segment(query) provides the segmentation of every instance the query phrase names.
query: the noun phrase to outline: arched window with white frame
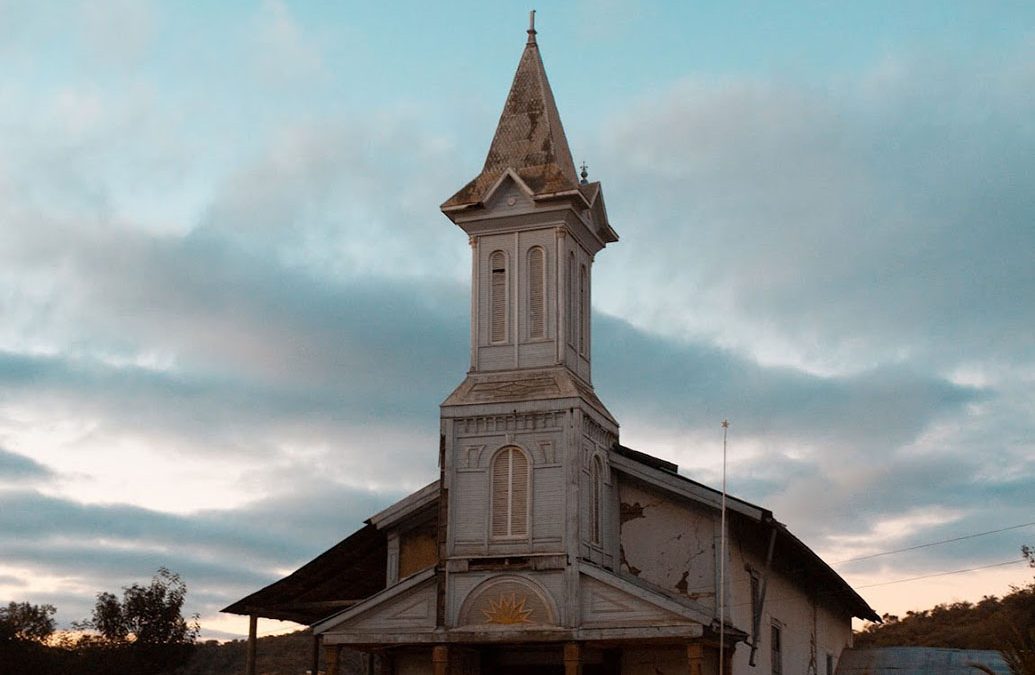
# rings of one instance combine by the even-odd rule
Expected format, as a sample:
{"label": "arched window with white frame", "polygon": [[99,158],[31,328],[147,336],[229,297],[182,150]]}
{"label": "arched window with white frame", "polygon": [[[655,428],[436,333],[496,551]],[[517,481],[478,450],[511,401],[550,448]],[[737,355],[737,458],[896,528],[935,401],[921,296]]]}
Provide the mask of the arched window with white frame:
{"label": "arched window with white frame", "polygon": [[490,342],[495,343],[502,343],[507,341],[507,322],[508,318],[507,305],[508,290],[507,285],[507,258],[505,252],[497,250],[490,255]]}
{"label": "arched window with white frame", "polygon": [[528,250],[527,259],[528,291],[528,338],[537,339],[546,337],[546,295],[545,291],[546,279],[545,251],[542,247],[534,246]]}
{"label": "arched window with white frame", "polygon": [[527,537],[529,530],[530,463],[524,451],[514,446],[508,446],[499,450],[494,457],[491,466],[491,534],[494,539],[521,538]]}

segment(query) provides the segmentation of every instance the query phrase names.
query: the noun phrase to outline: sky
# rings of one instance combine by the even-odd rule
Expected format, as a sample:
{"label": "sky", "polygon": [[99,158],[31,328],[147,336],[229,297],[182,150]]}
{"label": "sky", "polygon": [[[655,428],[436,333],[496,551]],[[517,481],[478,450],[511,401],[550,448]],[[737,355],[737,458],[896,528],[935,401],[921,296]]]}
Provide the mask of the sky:
{"label": "sky", "polygon": [[[219,608],[285,575],[358,528],[366,517],[437,478],[438,405],[462,379],[468,366],[469,246],[437,206],[479,172],[526,37],[528,5],[509,2],[244,2],[190,3],[119,0],[0,2],[0,474],[0,601],[52,602],[64,627],[89,615],[95,594],[147,581],[161,565],[178,572],[189,586],[187,612],[200,614],[204,637],[229,638],[247,633],[247,619],[219,614]],[[1035,9],[1031,2],[680,2],[601,0],[536,5],[538,41],[575,160],[604,185],[610,219],[622,239],[597,255],[594,279],[594,385],[621,425],[622,444],[677,462],[687,476],[715,485],[721,480],[722,419],[730,419],[728,480],[731,493],[769,508],[883,614],[1003,593],[1032,579],[1019,548],[1035,542]],[[852,562],[845,560],[1004,528],[1003,532]],[[297,625],[264,620],[259,632],[280,632]]]}

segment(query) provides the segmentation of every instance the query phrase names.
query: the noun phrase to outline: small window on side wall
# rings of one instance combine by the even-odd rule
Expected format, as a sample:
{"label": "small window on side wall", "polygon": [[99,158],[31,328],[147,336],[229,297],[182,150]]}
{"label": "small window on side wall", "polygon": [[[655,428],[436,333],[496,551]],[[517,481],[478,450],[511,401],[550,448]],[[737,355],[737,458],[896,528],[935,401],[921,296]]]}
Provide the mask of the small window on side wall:
{"label": "small window on side wall", "polygon": [[772,675],[782,675],[783,671],[782,666],[782,632],[780,626],[775,623],[771,625],[771,669]]}

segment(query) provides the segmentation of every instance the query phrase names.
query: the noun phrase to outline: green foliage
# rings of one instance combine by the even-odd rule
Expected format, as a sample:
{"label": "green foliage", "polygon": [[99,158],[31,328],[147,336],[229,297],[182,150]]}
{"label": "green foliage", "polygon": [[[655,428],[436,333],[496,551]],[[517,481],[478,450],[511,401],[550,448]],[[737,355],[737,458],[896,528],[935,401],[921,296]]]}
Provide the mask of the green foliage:
{"label": "green foliage", "polygon": [[135,584],[124,588],[121,601],[113,593],[103,592],[98,595],[91,619],[77,624],[77,627],[94,629],[99,633],[102,640],[111,645],[133,644],[142,645],[180,645],[193,644],[200,630],[196,614],[189,623],[182,615],[182,608],[186,597],[187,587],[179,576],[163,567],[159,569],[148,587]]}
{"label": "green foliage", "polygon": [[6,608],[0,608],[0,641],[21,640],[25,641],[44,642],[52,635],[55,629],[54,615],[57,609],[52,605],[47,604],[39,605],[33,605],[27,602],[10,602]]}
{"label": "green foliage", "polygon": [[[1003,627],[1005,644],[1003,651],[1006,661],[1017,675],[1035,675],[1035,581],[1027,587],[1015,590],[1012,595],[1020,598],[1009,623]],[[1035,569],[1035,548],[1022,545],[1022,553],[1031,567]]]}
{"label": "green foliage", "polygon": [[[931,609],[916,612],[910,611],[903,617],[885,614],[881,624],[871,623],[855,636],[854,644],[858,647],[919,646],[965,649],[999,650],[1017,675],[1035,675],[1035,580],[1026,586],[1012,589],[1005,597],[986,596],[976,603],[962,602],[938,605]],[[1021,552],[1035,569],[1035,548],[1024,546]]]}
{"label": "green foliage", "polygon": [[78,629],[96,631],[77,640],[68,651],[77,662],[75,671],[100,674],[130,672],[163,673],[182,665],[190,658],[200,628],[195,614],[189,621],[183,617],[182,610],[188,588],[179,576],[165,568],[160,568],[147,586],[135,584],[123,588],[122,599],[110,592],[98,593],[91,618],[73,625]]}

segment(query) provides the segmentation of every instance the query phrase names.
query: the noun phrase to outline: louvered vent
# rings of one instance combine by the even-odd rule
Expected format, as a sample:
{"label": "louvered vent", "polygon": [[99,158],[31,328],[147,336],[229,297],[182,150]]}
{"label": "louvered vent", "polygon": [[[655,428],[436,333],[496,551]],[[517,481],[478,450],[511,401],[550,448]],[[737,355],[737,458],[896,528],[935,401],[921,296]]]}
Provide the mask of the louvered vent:
{"label": "louvered vent", "polygon": [[491,279],[490,338],[491,342],[504,342],[506,338],[507,303],[506,255],[501,251],[496,251],[490,256]]}
{"label": "louvered vent", "polygon": [[492,537],[506,537],[509,533],[509,516],[510,492],[509,488],[511,465],[511,449],[505,449],[496,456],[492,470]]}
{"label": "louvered vent", "polygon": [[579,296],[578,300],[579,314],[578,348],[581,355],[586,353],[586,336],[588,332],[588,316],[586,285],[586,268],[583,264],[580,269],[579,282]]}
{"label": "louvered vent", "polygon": [[546,336],[545,325],[545,251],[539,247],[534,247],[529,250],[528,257],[529,292],[529,338],[542,338]]}
{"label": "louvered vent", "polygon": [[602,479],[601,463],[599,457],[594,457],[591,469],[591,479],[592,487],[591,496],[592,500],[591,527],[591,534],[592,542],[599,544],[601,540],[601,517]]}
{"label": "louvered vent", "polygon": [[570,345],[575,346],[577,331],[575,318],[576,316],[575,308],[577,299],[575,291],[576,287],[575,266],[574,254],[572,251],[569,255],[567,269],[568,284],[567,295],[568,299],[567,316],[566,322],[568,327],[568,341]]}
{"label": "louvered vent", "polygon": [[492,467],[492,510],[491,529],[492,537],[501,538],[527,536],[528,530],[529,469],[526,455],[519,449],[511,447],[502,449],[495,457]]}
{"label": "louvered vent", "polygon": [[528,517],[529,479],[528,461],[525,454],[516,449],[511,449],[511,485],[510,532],[511,536],[526,536],[528,532]]}

